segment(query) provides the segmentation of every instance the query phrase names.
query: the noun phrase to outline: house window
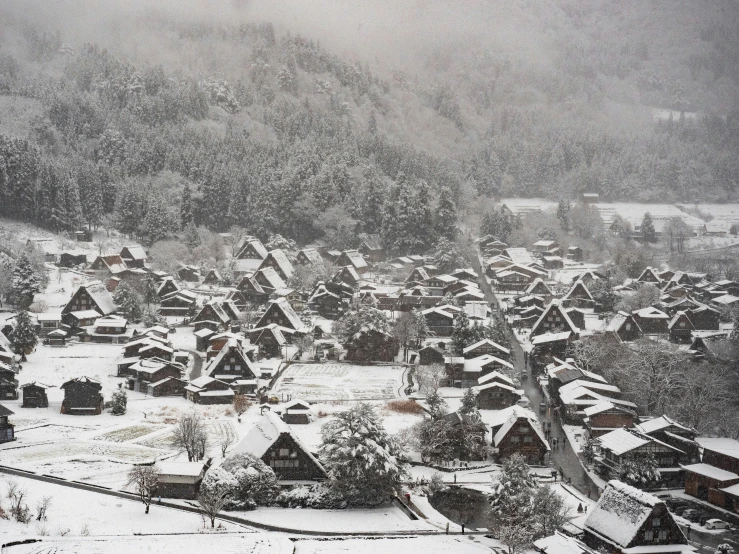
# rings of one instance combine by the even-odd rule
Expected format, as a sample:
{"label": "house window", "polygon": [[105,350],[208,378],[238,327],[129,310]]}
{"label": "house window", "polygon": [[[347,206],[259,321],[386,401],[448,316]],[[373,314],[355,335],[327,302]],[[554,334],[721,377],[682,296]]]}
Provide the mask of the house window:
{"label": "house window", "polygon": [[663,529],[659,530],[659,540],[662,541],[666,540],[667,538],[667,531],[666,529]]}
{"label": "house window", "polygon": [[645,541],[652,541],[654,537],[654,534],[652,530],[646,530],[644,536]]}
{"label": "house window", "polygon": [[531,443],[532,441],[532,437],[528,436],[524,436],[523,439],[524,443]]}
{"label": "house window", "polygon": [[656,517],[658,518],[654,518],[653,521],[652,526],[655,527],[660,527],[661,522],[660,519],[661,518]]}
{"label": "house window", "polygon": [[630,331],[632,327],[631,324],[632,323],[626,323],[625,327],[626,331]]}
{"label": "house window", "polygon": [[512,436],[511,438],[511,442],[514,443],[518,443],[520,442],[520,438],[517,436]]}
{"label": "house window", "polygon": [[685,323],[684,321],[681,321],[679,325],[679,327],[684,328],[686,324]]}
{"label": "house window", "polygon": [[279,450],[279,456],[285,458],[283,457],[288,457],[290,453],[289,449],[287,449],[283,448]]}

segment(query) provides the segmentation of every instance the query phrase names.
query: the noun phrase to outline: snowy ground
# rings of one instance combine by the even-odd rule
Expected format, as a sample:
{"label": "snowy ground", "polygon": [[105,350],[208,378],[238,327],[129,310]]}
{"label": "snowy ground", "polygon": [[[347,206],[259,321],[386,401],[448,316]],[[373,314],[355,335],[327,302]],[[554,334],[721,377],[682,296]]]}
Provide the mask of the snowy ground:
{"label": "snowy ground", "polygon": [[297,541],[295,554],[375,554],[379,553],[388,554],[406,554],[410,552],[422,552],[426,554],[477,554],[490,553],[489,540],[478,537],[454,537],[441,536],[437,537],[403,537],[381,538],[364,538],[330,541],[313,539]]}
{"label": "snowy ground", "polygon": [[200,554],[216,547],[219,554],[293,554],[295,545],[287,538],[276,534],[260,533],[230,533],[220,532],[215,534],[135,536],[110,536],[103,539],[95,537],[42,537],[43,542],[13,546],[5,549],[8,554],[112,554],[157,553]]}
{"label": "snowy ground", "polygon": [[[429,530],[434,528],[422,520],[412,520],[394,504],[387,507],[368,509],[325,510],[307,509],[289,509],[269,507],[261,507],[249,512],[244,512],[243,516],[251,521],[298,530],[306,530],[322,532],[387,532]],[[242,512],[233,512],[235,516]]]}
{"label": "snowy ground", "polygon": [[286,369],[272,388],[272,392],[281,395],[287,395],[312,402],[392,399],[400,396],[403,385],[404,368],[399,366],[359,366],[335,363],[324,363],[322,364],[295,364]]}
{"label": "snowy ground", "polygon": [[[27,504],[35,515],[37,503],[44,497],[52,497],[46,521],[23,524],[7,520],[0,519],[0,534],[4,539],[13,536],[17,538],[42,535],[57,536],[64,534],[71,536],[82,536],[86,534],[97,536],[163,533],[196,533],[203,529],[203,521],[199,515],[152,505],[148,515],[144,513],[144,506],[141,502],[108,496],[101,494],[19,477],[1,476],[0,481],[0,492],[4,498],[9,482],[16,482],[27,494]],[[225,530],[244,530],[240,525],[224,523]]]}

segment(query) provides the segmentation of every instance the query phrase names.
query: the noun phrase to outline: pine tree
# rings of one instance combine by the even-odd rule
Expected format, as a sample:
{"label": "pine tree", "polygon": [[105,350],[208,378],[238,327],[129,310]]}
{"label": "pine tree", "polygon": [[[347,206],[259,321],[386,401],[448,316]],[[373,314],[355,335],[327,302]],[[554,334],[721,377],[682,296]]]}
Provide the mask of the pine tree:
{"label": "pine tree", "polygon": [[464,393],[462,399],[461,406],[458,412],[461,414],[479,418],[479,414],[477,401],[477,397],[475,393],[472,388],[467,388]]}
{"label": "pine tree", "polygon": [[149,245],[165,238],[169,234],[170,228],[170,224],[169,215],[160,200],[156,198],[151,198],[149,204],[144,222],[143,231],[147,238]]}
{"label": "pine tree", "polygon": [[40,278],[34,269],[25,253],[20,256],[13,272],[11,291],[11,298],[12,302],[22,308],[27,308],[33,301],[34,295],[40,291]]}
{"label": "pine tree", "polygon": [[452,350],[455,355],[461,356],[464,348],[469,345],[470,327],[470,322],[466,312],[462,311],[456,316],[451,337],[451,344]]}
{"label": "pine tree", "polygon": [[439,201],[435,215],[435,220],[436,232],[439,237],[448,239],[450,241],[454,241],[458,235],[457,218],[457,210],[453,198],[451,190],[447,187],[442,187],[440,192]]}
{"label": "pine tree", "polygon": [[434,222],[434,217],[431,206],[431,194],[429,186],[425,180],[421,180],[415,187],[416,219],[413,226],[412,231],[416,236],[418,242],[421,246],[422,252],[426,252],[437,241],[436,229]]}
{"label": "pine tree", "polygon": [[37,335],[30,317],[27,311],[21,310],[16,316],[16,322],[14,327],[9,336],[12,347],[15,353],[22,355],[25,360],[25,355],[33,351],[37,343]]}
{"label": "pine tree", "polygon": [[363,174],[363,192],[360,204],[362,213],[354,214],[362,223],[363,230],[368,233],[378,233],[382,231],[383,217],[383,205],[388,196],[388,188],[384,180],[375,167],[370,165],[365,170]]}
{"label": "pine tree", "polygon": [[201,243],[201,239],[197,229],[192,222],[185,228],[184,239],[185,243],[191,251],[198,247]]}
{"label": "pine tree", "polygon": [[641,224],[641,231],[644,241],[648,243],[655,243],[657,239],[656,233],[651,214],[649,212],[645,212],[643,220]]}
{"label": "pine tree", "polygon": [[182,194],[180,210],[180,222],[181,228],[185,229],[193,222],[192,199],[191,191],[189,186],[186,182]]}
{"label": "pine tree", "polygon": [[127,410],[127,394],[125,390],[120,390],[113,393],[111,398],[111,402],[110,413],[113,415],[124,415]]}
{"label": "pine tree", "polygon": [[118,309],[128,320],[137,321],[141,318],[143,312],[141,299],[138,293],[125,282],[121,282],[116,289],[113,296],[115,302]]}
{"label": "pine tree", "polygon": [[370,405],[363,403],[347,411],[338,413],[336,419],[322,426],[322,444],[319,451],[321,459],[328,471],[328,485],[344,498],[348,504],[370,506],[384,504],[399,491],[403,480],[408,475],[407,464],[398,442],[385,431],[380,419]]}
{"label": "pine tree", "polygon": [[564,199],[560,199],[558,204],[557,213],[557,218],[559,219],[561,227],[565,232],[568,232],[570,228],[569,221],[569,213],[571,208],[569,200]]}

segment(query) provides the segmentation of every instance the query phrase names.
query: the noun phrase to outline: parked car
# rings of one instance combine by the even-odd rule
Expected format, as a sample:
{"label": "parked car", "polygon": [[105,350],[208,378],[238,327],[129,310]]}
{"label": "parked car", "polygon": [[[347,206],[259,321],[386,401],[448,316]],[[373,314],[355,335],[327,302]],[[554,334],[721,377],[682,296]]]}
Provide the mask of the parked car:
{"label": "parked car", "polygon": [[721,529],[725,529],[729,528],[729,524],[722,520],[715,518],[711,518],[713,519],[708,519],[705,523],[705,527],[710,530]]}

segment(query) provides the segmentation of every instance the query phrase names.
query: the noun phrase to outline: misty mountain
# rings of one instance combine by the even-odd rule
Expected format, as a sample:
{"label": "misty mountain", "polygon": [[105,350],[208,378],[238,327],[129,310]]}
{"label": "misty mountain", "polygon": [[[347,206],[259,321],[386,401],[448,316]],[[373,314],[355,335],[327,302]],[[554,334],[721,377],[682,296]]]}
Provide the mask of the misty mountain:
{"label": "misty mountain", "polygon": [[[2,214],[60,230],[109,220],[125,231],[150,238],[179,228],[180,197],[186,189],[195,222],[221,231],[236,223],[264,237],[275,232],[305,242],[322,237],[351,242],[351,230],[378,233],[392,246],[407,230],[387,223],[401,211],[439,212],[439,198],[451,198],[469,225],[498,196],[541,196],[567,199],[587,189],[611,200],[714,201],[736,199],[739,182],[739,59],[739,5],[731,0],[702,4],[668,1],[618,3],[577,0],[502,2],[417,2],[312,0],[301,2],[109,2],[4,2],[0,9],[4,24],[0,32],[0,190]],[[406,227],[426,225],[420,246],[429,247],[445,232],[430,218],[409,217]]]}

